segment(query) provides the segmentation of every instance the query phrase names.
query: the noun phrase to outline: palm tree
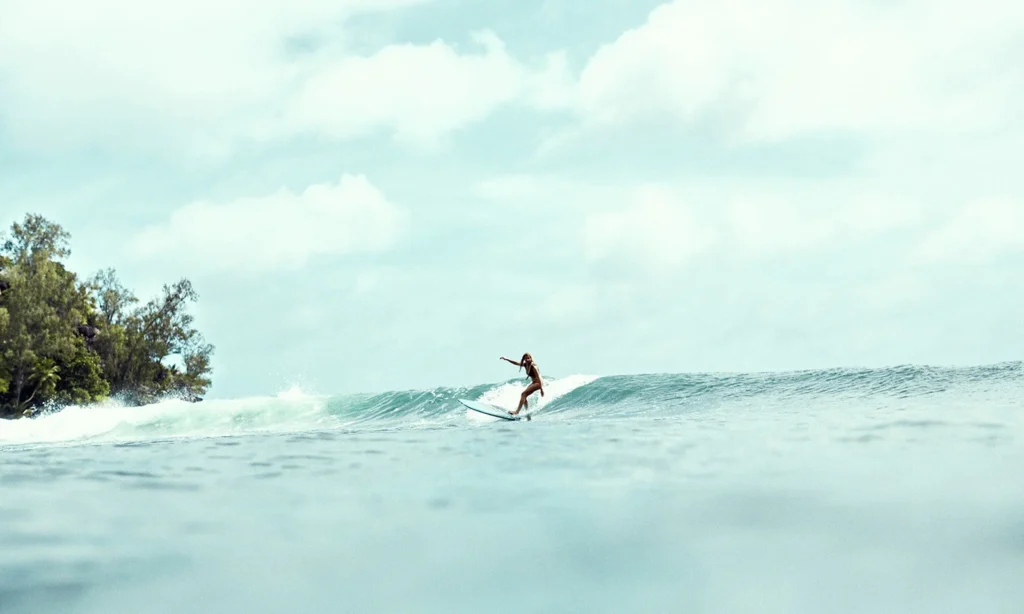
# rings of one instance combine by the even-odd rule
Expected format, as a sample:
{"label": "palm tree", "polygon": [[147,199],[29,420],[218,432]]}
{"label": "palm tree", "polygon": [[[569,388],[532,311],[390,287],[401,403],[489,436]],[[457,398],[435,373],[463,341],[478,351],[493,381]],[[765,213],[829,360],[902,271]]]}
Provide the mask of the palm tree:
{"label": "palm tree", "polygon": [[29,405],[38,392],[42,390],[52,393],[56,385],[60,381],[59,368],[52,359],[46,358],[37,362],[33,367],[27,379],[27,383],[34,384],[33,392],[23,401],[18,404],[16,413],[20,412],[27,415]]}

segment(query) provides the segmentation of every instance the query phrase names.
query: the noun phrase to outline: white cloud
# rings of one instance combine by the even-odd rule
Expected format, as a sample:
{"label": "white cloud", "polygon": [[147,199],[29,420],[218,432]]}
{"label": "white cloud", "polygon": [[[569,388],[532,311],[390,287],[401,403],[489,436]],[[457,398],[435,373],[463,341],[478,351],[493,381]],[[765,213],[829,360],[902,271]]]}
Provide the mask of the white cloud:
{"label": "white cloud", "polygon": [[526,209],[550,216],[553,211],[582,213],[593,210],[595,205],[619,204],[630,192],[629,186],[611,179],[596,176],[584,182],[569,176],[554,174],[538,174],[522,173],[492,176],[477,183],[473,190],[474,194],[486,200],[505,205],[512,205],[518,210]]}
{"label": "white cloud", "polygon": [[589,259],[599,261],[609,259],[626,260],[657,271],[673,270],[688,263],[696,256],[711,251],[743,258],[759,258],[790,253],[815,253],[848,248],[857,241],[873,241],[888,233],[920,228],[929,217],[918,203],[867,195],[846,193],[834,182],[812,185],[793,183],[772,186],[751,184],[731,188],[713,184],[702,189],[667,184],[657,188],[644,188],[625,198],[626,206],[606,208],[588,215],[583,229],[584,249]]}
{"label": "white cloud", "polygon": [[[459,52],[441,41],[426,45],[391,45],[365,56],[346,49],[345,21],[355,13],[393,9],[423,0],[251,0],[188,0],[159,4],[121,0],[6,0],[0,3],[0,115],[15,146],[47,152],[74,148],[161,151],[169,146],[192,154],[221,155],[242,143],[309,133],[343,138],[362,135],[377,129],[392,130],[401,138],[425,143],[487,115],[498,106],[518,100],[544,107],[565,104],[568,79],[564,58],[555,54],[536,69],[511,59],[494,33],[477,34],[484,53]],[[296,41],[306,48],[295,53]]]}
{"label": "white cloud", "polygon": [[925,237],[913,254],[914,261],[918,263],[947,263],[958,262],[975,264],[987,262],[999,254],[1024,251],[1024,204],[1007,200],[982,200],[967,205]]}
{"label": "white cloud", "polygon": [[794,251],[802,251],[826,245],[837,231],[837,224],[826,212],[808,210],[795,204],[788,198],[770,195],[757,195],[736,201],[727,208],[727,217],[725,221],[729,226],[738,250],[758,253]]}
{"label": "white cloud", "polygon": [[1019,68],[1022,58],[1013,56],[1013,41],[1024,35],[1024,4],[1011,0],[910,0],[898,3],[867,3],[854,0],[834,0],[809,4],[801,0],[723,0],[719,2],[674,1],[652,11],[647,22],[597,51],[581,75],[579,108],[589,124],[623,123],[648,116],[670,116],[689,124],[712,113],[739,113],[742,119],[729,122],[739,137],[755,140],[784,138],[813,131],[843,131],[900,133],[924,131],[957,134],[994,127],[1015,117],[1024,91],[1024,74]]}
{"label": "white cloud", "polygon": [[649,266],[656,270],[665,270],[675,268],[712,246],[717,238],[714,231],[695,217],[692,211],[666,189],[649,187],[638,191],[627,208],[593,213],[586,218],[584,229],[584,243],[587,256],[594,260],[629,260]]}
{"label": "white cloud", "polygon": [[380,128],[391,128],[400,140],[430,145],[441,135],[484,118],[498,107],[516,100],[533,101],[539,106],[556,106],[562,103],[569,79],[563,56],[549,56],[547,65],[533,71],[509,56],[502,41],[491,31],[474,33],[473,40],[484,49],[480,54],[460,54],[452,47],[440,41],[425,46],[391,45],[368,57],[345,57],[311,76],[291,102],[286,122],[289,128],[344,138],[361,135]]}
{"label": "white cloud", "polygon": [[377,252],[391,248],[404,230],[405,215],[393,205],[362,175],[345,175],[336,183],[311,185],[298,194],[286,189],[265,196],[240,199],[225,203],[194,202],[175,211],[165,223],[145,229],[133,240],[133,249],[138,256],[183,261],[203,272],[212,273],[294,269],[316,256],[337,256],[361,252]]}
{"label": "white cloud", "polygon": [[738,251],[760,255],[771,253],[810,251],[839,247],[857,239],[874,237],[891,231],[914,227],[926,219],[920,205],[882,197],[842,196],[840,189],[834,189],[831,195],[818,190],[808,190],[802,186],[793,186],[791,190],[784,192],[762,190],[731,198],[724,222]]}

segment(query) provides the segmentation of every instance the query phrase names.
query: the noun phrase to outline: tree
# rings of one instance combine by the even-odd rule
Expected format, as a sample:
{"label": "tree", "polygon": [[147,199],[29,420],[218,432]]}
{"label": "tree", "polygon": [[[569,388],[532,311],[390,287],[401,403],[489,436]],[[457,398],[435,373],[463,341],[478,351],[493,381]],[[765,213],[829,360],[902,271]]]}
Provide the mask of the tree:
{"label": "tree", "polygon": [[[187,278],[172,285],[164,285],[162,296],[153,299],[125,320],[124,354],[112,381],[114,389],[123,393],[147,396],[170,393],[194,397],[204,393],[211,382],[206,376],[210,371],[210,357],[214,347],[205,343],[200,333],[193,328],[194,318],[186,310],[188,304],[198,300],[198,295]],[[185,373],[170,372],[165,362],[170,356],[180,356],[185,366]]]}
{"label": "tree", "polygon": [[75,276],[58,261],[71,253],[68,244],[69,235],[59,226],[35,215],[29,215],[23,224],[13,224],[10,238],[3,242],[2,253],[10,264],[6,275],[11,287],[2,297],[7,313],[7,320],[0,346],[0,360],[7,369],[9,403],[17,414],[43,392],[45,397],[58,376],[55,361],[74,352],[74,331],[67,323],[83,318],[88,307],[86,291],[78,286]]}
{"label": "tree", "polygon": [[85,284],[61,262],[70,255],[69,234],[56,224],[38,215],[28,215],[22,223],[12,224],[10,235],[0,242],[0,364],[0,413],[19,415],[29,408],[53,402],[60,404],[85,404],[115,393],[128,402],[145,403],[169,394],[195,399],[209,388],[213,348],[195,328],[187,307],[198,300],[198,294],[186,278],[163,288],[163,294],[140,306],[137,297],[122,285],[113,269],[102,270]]}
{"label": "tree", "polygon": [[90,280],[89,284],[98,312],[95,322],[102,332],[93,344],[93,348],[100,355],[103,376],[115,392],[120,393],[124,386],[122,367],[127,340],[126,326],[132,317],[131,307],[138,303],[138,299],[121,284],[114,269],[110,268],[97,274]]}
{"label": "tree", "polygon": [[[10,375],[8,371],[5,367],[6,363],[4,359],[4,343],[9,321],[9,314],[4,302],[4,297],[3,293],[9,290],[10,286],[9,282],[1,276],[0,277],[0,397],[8,392],[10,383]],[[0,252],[0,274],[11,266],[11,261]]]}
{"label": "tree", "polygon": [[57,224],[49,221],[40,215],[28,214],[23,224],[14,223],[11,230],[11,234],[4,243],[2,250],[5,256],[9,257],[9,263],[14,264],[34,263],[54,259],[60,260],[68,257],[71,253],[69,245],[70,234]]}
{"label": "tree", "polygon": [[[183,279],[172,285],[165,285],[161,295],[140,306],[137,299],[120,283],[114,270],[107,269],[93,278],[90,285],[98,310],[97,323],[103,332],[92,345],[102,359],[103,377],[110,383],[111,393],[127,402],[144,403],[166,395],[171,395],[194,399],[205,393],[211,383],[209,376],[211,369],[210,361],[213,349],[193,326],[194,320],[186,308],[199,299],[190,281]],[[167,362],[177,357],[185,371]]]}
{"label": "tree", "polygon": [[10,373],[7,367],[6,352],[4,347],[7,336],[7,332],[9,317],[6,307],[0,304],[0,398],[8,392],[10,384]]}
{"label": "tree", "polygon": [[106,325],[122,325],[130,307],[138,303],[138,299],[121,284],[114,269],[108,268],[96,274],[90,282],[91,287],[99,310],[99,314]]}
{"label": "tree", "polygon": [[[3,342],[6,338],[6,333],[9,321],[9,314],[4,302],[4,298],[3,293],[9,290],[10,286],[9,282],[0,275],[0,397],[8,391],[10,382],[10,377],[8,371],[5,367]],[[0,274],[10,267],[11,263],[7,257],[0,253]]]}
{"label": "tree", "polygon": [[214,346],[205,342],[199,332],[192,330],[179,350],[185,367],[185,372],[177,376],[176,388],[186,395],[193,398],[203,395],[211,384],[211,380],[208,376],[211,371],[211,360]]}
{"label": "tree", "polygon": [[60,379],[60,369],[54,360],[50,358],[41,358],[33,363],[25,382],[31,392],[27,396],[20,404],[26,408],[41,391],[40,398],[52,398],[56,390],[56,386]]}
{"label": "tree", "polygon": [[110,384],[104,379],[101,358],[97,353],[89,349],[83,339],[80,337],[75,340],[74,352],[65,360],[57,363],[61,376],[54,389],[54,400],[60,404],[84,404],[107,397],[110,393]]}

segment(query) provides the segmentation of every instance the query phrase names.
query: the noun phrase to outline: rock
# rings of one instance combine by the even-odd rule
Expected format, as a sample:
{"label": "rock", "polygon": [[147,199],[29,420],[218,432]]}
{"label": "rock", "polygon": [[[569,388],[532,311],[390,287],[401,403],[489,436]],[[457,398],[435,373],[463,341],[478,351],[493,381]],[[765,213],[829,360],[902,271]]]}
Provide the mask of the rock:
{"label": "rock", "polygon": [[76,327],[77,332],[82,335],[88,340],[90,341],[99,333],[99,329],[96,327],[85,325],[80,325]]}

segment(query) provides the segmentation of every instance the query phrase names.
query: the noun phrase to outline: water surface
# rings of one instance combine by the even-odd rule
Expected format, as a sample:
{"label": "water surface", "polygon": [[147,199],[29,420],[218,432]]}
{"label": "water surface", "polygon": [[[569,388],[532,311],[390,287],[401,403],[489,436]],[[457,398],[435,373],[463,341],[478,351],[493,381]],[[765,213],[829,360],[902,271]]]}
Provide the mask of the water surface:
{"label": "water surface", "polygon": [[465,412],[456,399],[472,397],[512,406],[522,383],[328,398],[300,395],[187,404],[169,402],[145,408],[72,408],[33,420],[0,423],[0,612],[430,612],[1020,612],[1024,591],[1024,368],[1016,363],[971,369],[840,370],[785,374],[568,377],[552,382],[533,422],[502,423]]}

